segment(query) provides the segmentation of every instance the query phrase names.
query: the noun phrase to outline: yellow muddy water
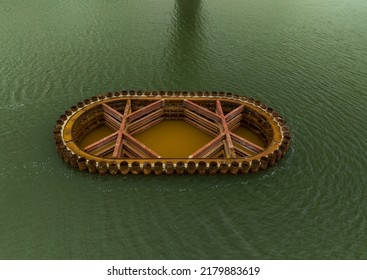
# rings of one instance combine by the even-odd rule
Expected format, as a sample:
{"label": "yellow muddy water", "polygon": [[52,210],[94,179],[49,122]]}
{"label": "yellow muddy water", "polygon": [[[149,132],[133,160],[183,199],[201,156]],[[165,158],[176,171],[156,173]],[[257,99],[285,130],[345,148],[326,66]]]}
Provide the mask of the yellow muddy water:
{"label": "yellow muddy water", "polygon": [[169,120],[163,121],[149,129],[134,136],[144,144],[152,149],[162,157],[171,158],[185,158],[214,138],[182,120]]}

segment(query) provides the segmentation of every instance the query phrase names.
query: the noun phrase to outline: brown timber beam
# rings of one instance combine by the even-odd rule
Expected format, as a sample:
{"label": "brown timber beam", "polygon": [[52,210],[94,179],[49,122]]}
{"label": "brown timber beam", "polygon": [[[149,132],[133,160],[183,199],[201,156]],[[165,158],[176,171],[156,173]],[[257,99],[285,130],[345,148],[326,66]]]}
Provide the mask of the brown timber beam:
{"label": "brown timber beam", "polygon": [[216,135],[217,135],[219,129],[218,128],[218,123],[214,123],[203,117],[193,112],[188,109],[184,109],[184,115],[187,117],[209,129]]}
{"label": "brown timber beam", "polygon": [[204,154],[208,153],[208,151],[210,151],[219,143],[217,142],[221,143],[221,142],[225,136],[225,134],[223,133],[219,135],[211,141],[199,149],[189,156],[189,158],[199,158]]}
{"label": "brown timber beam", "polygon": [[122,121],[123,115],[124,114],[122,114],[113,108],[106,104],[102,104],[103,111],[113,117],[120,122]]}
{"label": "brown timber beam", "polygon": [[108,114],[104,113],[105,123],[106,125],[115,131],[119,130],[119,129],[121,122],[117,120],[113,117]]}
{"label": "brown timber beam", "polygon": [[84,148],[84,151],[88,153],[92,152],[112,142],[117,139],[118,132],[113,133],[91,144]]}
{"label": "brown timber beam", "polygon": [[210,150],[209,150],[205,153],[201,155],[201,158],[213,158],[214,156],[215,155],[219,153],[219,152],[223,153],[223,145],[222,141],[219,141],[219,142],[212,146]]}
{"label": "brown timber beam", "polygon": [[123,144],[124,146],[123,152],[123,156],[124,158],[128,158],[133,159],[131,158],[136,158],[136,155],[131,152],[131,151],[126,148],[127,147],[126,144],[127,143]]}
{"label": "brown timber beam", "polygon": [[163,116],[164,110],[162,109],[160,109],[155,111],[129,124],[129,131],[133,131],[144,125],[149,123],[155,119],[159,117]]}
{"label": "brown timber beam", "polygon": [[160,156],[155,152],[153,150],[146,146],[142,143],[132,136],[128,134],[125,134],[125,137],[128,143],[135,145],[135,146],[148,156],[148,158],[160,158]]}
{"label": "brown timber beam", "polygon": [[219,100],[216,100],[216,104],[217,114],[220,116],[221,120],[222,129],[226,136],[225,146],[226,156],[228,158],[232,158],[236,157],[235,152],[235,150],[232,141],[229,129],[228,128],[225,118],[221,104]]}
{"label": "brown timber beam", "polygon": [[146,130],[162,121],[163,121],[163,117],[160,117],[156,119],[147,123],[144,125],[137,128],[133,130],[130,130],[129,133],[130,135],[134,135],[139,134],[139,133],[144,131],[145,130]]}
{"label": "brown timber beam", "polygon": [[161,99],[146,106],[128,115],[128,120],[131,122],[138,118],[155,110],[164,106],[164,99]]}
{"label": "brown timber beam", "polygon": [[225,153],[225,157],[230,158],[231,152],[230,148],[229,147],[227,142],[225,141],[227,140],[223,140],[222,142],[224,149]]}
{"label": "brown timber beam", "polygon": [[225,117],[225,121],[228,122],[232,119],[236,117],[242,113],[244,108],[244,105],[240,105],[240,106],[226,114]]}
{"label": "brown timber beam", "polygon": [[215,113],[195,103],[185,99],[183,102],[183,106],[204,116],[215,121],[216,122],[220,122],[221,120],[221,118]]}
{"label": "brown timber beam", "polygon": [[245,157],[255,155],[253,154],[256,154],[251,151],[247,149],[246,150],[243,148],[244,147],[240,145],[236,146],[235,144],[235,148],[237,155],[238,155],[242,157]]}
{"label": "brown timber beam", "polygon": [[101,150],[98,150],[95,154],[95,156],[102,157],[106,156],[111,153],[112,153],[114,149],[114,145],[110,145],[112,146],[109,146]]}
{"label": "brown timber beam", "polygon": [[235,134],[231,132],[230,133],[230,134],[235,142],[245,147],[251,151],[255,153],[259,153],[263,151],[265,149],[261,147]]}
{"label": "brown timber beam", "polygon": [[122,147],[123,135],[125,134],[126,128],[126,122],[127,116],[130,112],[131,108],[131,99],[127,99],[127,102],[125,106],[124,113],[120,126],[116,142],[114,149],[113,156],[111,157],[116,158],[120,158],[122,154]]}
{"label": "brown timber beam", "polygon": [[136,147],[132,144],[129,142],[127,140],[125,144],[124,142],[124,147],[125,153],[132,155],[131,158],[146,158],[146,155]]}
{"label": "brown timber beam", "polygon": [[229,121],[227,123],[228,128],[231,132],[232,131],[236,129],[241,126],[242,115],[241,114],[233,118]]}
{"label": "brown timber beam", "polygon": [[190,118],[186,117],[183,117],[184,121],[188,123],[202,131],[212,136],[212,137],[216,137],[218,134],[218,132],[214,132],[208,128],[204,126],[196,121]]}

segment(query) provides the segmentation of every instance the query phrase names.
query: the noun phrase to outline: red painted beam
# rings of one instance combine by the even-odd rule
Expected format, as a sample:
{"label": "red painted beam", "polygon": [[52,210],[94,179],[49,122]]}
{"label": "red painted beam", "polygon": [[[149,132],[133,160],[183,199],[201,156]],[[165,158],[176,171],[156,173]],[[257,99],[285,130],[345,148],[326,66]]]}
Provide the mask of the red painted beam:
{"label": "red painted beam", "polygon": [[95,154],[96,156],[101,157],[107,156],[108,154],[112,153],[114,149],[114,145],[110,145],[112,146],[109,146],[101,150],[98,150]]}
{"label": "red painted beam", "polygon": [[[223,145],[225,153],[225,157],[230,158],[233,153],[232,152],[228,145],[228,142],[227,144],[226,140],[221,141],[223,142]],[[227,135],[226,136],[227,138]],[[233,149],[234,151],[234,148]]]}
{"label": "red painted beam", "polygon": [[121,157],[122,145],[123,135],[124,137],[126,126],[126,117],[124,117],[122,121],[118,132],[118,136],[116,141],[115,150],[114,148],[113,158],[119,158]]}
{"label": "red painted beam", "polygon": [[113,108],[106,104],[102,104],[103,111],[113,117],[118,121],[121,122],[123,117],[123,114],[122,114]]}
{"label": "red painted beam", "polygon": [[156,119],[152,121],[151,121],[143,126],[141,126],[137,128],[133,129],[135,130],[130,130],[129,133],[130,135],[134,135],[138,134],[143,131],[146,130],[162,121],[163,121],[163,117],[160,117]]}
{"label": "red painted beam", "polygon": [[251,156],[255,154],[256,153],[252,153],[254,152],[248,150],[244,150],[242,146],[240,145],[236,146],[235,144],[235,148],[237,155],[238,155],[242,157]]}
{"label": "red painted beam", "polygon": [[188,109],[184,109],[184,115],[194,121],[211,130],[216,136],[219,131],[218,123],[217,123],[210,121],[207,119]]}
{"label": "red painted beam", "polygon": [[204,126],[200,123],[190,118],[186,117],[184,117],[184,121],[185,121],[193,126],[206,133],[212,136],[212,137],[216,137],[218,135],[218,131],[215,131],[215,132],[208,128]]}
{"label": "red painted beam", "polygon": [[130,142],[129,141],[126,141],[125,145],[124,143],[124,149],[127,154],[133,155],[133,158],[147,158],[146,154],[144,153],[138,148]]}
{"label": "red painted beam", "polygon": [[[155,119],[164,115],[164,111],[163,109],[159,109],[129,124],[129,132],[131,132],[137,129],[142,126],[151,122]],[[131,134],[133,134],[132,132]]]}
{"label": "red painted beam", "polygon": [[121,122],[117,120],[113,117],[106,113],[104,113],[104,117],[106,125],[107,125],[112,129],[115,131],[119,130],[119,129]]}
{"label": "red painted beam", "polygon": [[220,141],[211,147],[212,148],[205,153],[200,155],[201,158],[213,158],[213,156],[217,154],[221,151],[223,151],[223,141],[224,140]]}
{"label": "red painted beam", "polygon": [[138,118],[155,110],[164,106],[164,99],[161,99],[146,106],[134,112],[133,112],[129,115],[128,116],[128,120],[131,122]]}
{"label": "red painted beam", "polygon": [[118,132],[115,132],[91,144],[84,148],[84,151],[88,153],[92,152],[100,148],[105,145],[110,143],[117,139]]}
{"label": "red painted beam", "polygon": [[242,113],[244,108],[244,105],[240,105],[240,106],[230,112],[225,115],[225,121],[227,122],[232,121],[230,120],[236,117]]}
{"label": "red painted beam", "polygon": [[219,100],[216,100],[216,104],[217,114],[220,116],[221,120],[222,129],[226,136],[226,138],[225,149],[227,158],[231,158],[236,157],[235,152],[235,151],[231,137],[230,132],[227,125],[223,111],[221,104]]}
{"label": "red painted beam", "polygon": [[239,144],[245,147],[251,151],[255,153],[259,153],[263,151],[265,149],[243,138],[238,135],[234,134],[235,133],[230,132],[230,134],[234,141]]}
{"label": "red painted beam", "polygon": [[199,149],[189,156],[189,158],[200,158],[202,154],[204,154],[211,150],[218,142],[222,141],[226,134],[222,133],[205,145]]}
{"label": "red painted beam", "polygon": [[136,155],[131,152],[130,150],[126,149],[127,145],[126,147],[126,143],[122,144],[124,145],[123,153],[123,157],[126,157],[131,159],[132,158],[136,158]]}
{"label": "red painted beam", "polygon": [[208,118],[213,120],[217,122],[220,122],[221,120],[220,116],[219,116],[215,113],[195,103],[185,99],[183,102],[183,106],[190,109],[195,112],[203,115]]}
{"label": "red painted beam", "polygon": [[148,147],[146,146],[135,138],[129,134],[125,134],[125,139],[126,137],[127,142],[129,142],[134,145],[142,152],[146,154],[148,158],[160,158],[160,155],[159,155],[154,151]]}
{"label": "red painted beam", "polygon": [[231,132],[232,131],[236,129],[241,126],[241,123],[242,115],[239,115],[233,118],[229,121],[227,123],[228,128]]}
{"label": "red painted beam", "polygon": [[220,158],[224,157],[224,153],[225,153],[223,148],[221,149],[219,149],[218,152],[215,153],[210,156],[210,157],[214,159],[215,158]]}
{"label": "red painted beam", "polygon": [[126,129],[126,122],[127,116],[130,112],[131,108],[131,100],[129,99],[128,98],[125,106],[124,113],[120,126],[116,142],[114,149],[113,156],[111,157],[115,158],[119,158],[122,156],[122,152],[123,144],[122,146],[123,137],[125,133]]}

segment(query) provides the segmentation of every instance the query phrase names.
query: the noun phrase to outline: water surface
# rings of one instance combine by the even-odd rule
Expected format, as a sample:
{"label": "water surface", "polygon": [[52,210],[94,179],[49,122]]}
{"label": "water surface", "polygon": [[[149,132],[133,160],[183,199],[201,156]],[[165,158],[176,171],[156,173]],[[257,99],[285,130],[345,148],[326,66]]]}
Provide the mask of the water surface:
{"label": "water surface", "polygon": [[[190,0],[59,1],[53,0],[0,0],[0,141],[2,149],[0,167],[0,259],[367,259],[366,189],[367,111],[367,2],[363,0],[251,0],[211,1]],[[123,89],[184,90],[230,91],[258,99],[279,111],[288,121],[293,139],[291,148],[287,155],[276,167],[260,173],[246,176],[149,176],[94,176],[69,168],[57,156],[53,142],[52,130],[58,116],[75,103],[100,93]]]}

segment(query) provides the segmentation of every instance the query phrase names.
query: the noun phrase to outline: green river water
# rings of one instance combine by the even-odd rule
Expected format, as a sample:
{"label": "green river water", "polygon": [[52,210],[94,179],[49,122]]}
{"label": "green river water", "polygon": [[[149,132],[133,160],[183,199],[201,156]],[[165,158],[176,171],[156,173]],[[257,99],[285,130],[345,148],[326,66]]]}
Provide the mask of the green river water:
{"label": "green river water", "polygon": [[[0,0],[0,259],[367,259],[367,19],[367,0],[189,0],[64,0]],[[258,99],[276,109],[289,123],[293,142],[285,158],[274,167],[260,173],[243,176],[104,176],[92,175],[70,168],[59,159],[54,146],[52,130],[57,118],[71,105],[97,94],[122,89],[230,91]]]}

